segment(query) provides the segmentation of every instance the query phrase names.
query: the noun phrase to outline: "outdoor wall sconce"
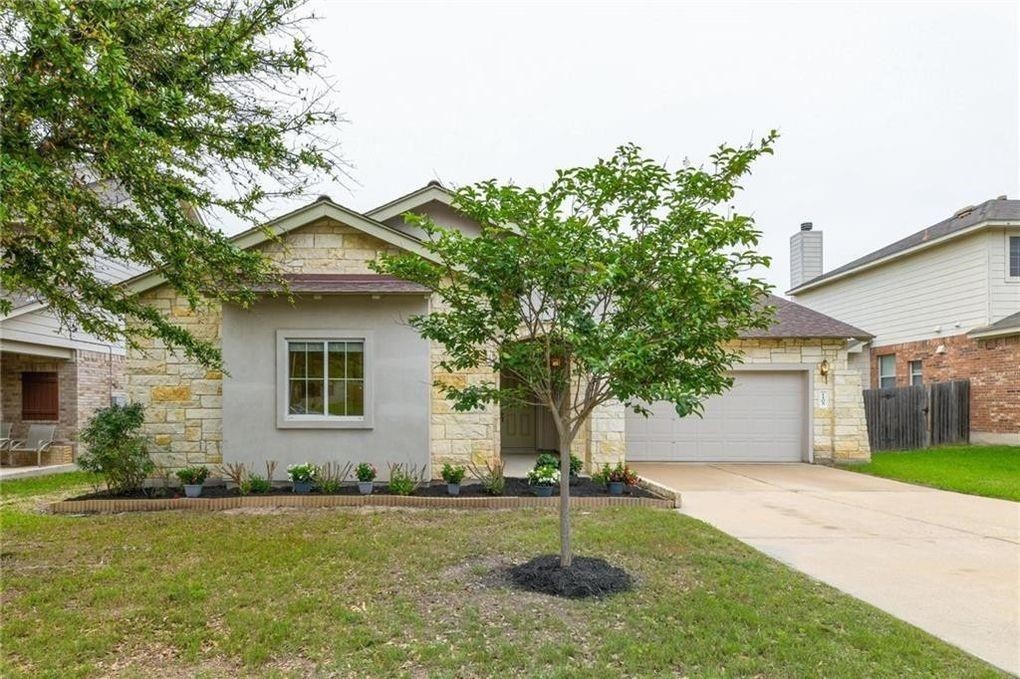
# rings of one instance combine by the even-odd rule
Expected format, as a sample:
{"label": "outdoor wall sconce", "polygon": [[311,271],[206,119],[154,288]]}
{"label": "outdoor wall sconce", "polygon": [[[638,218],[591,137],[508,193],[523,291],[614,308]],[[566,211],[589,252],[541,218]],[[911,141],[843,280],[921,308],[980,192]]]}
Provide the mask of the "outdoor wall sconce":
{"label": "outdoor wall sconce", "polygon": [[827,384],[828,379],[828,375],[830,371],[830,367],[827,359],[823,359],[819,366],[819,373]]}
{"label": "outdoor wall sconce", "polygon": [[558,369],[561,367],[562,361],[561,357],[557,356],[550,357],[550,366],[554,369]]}

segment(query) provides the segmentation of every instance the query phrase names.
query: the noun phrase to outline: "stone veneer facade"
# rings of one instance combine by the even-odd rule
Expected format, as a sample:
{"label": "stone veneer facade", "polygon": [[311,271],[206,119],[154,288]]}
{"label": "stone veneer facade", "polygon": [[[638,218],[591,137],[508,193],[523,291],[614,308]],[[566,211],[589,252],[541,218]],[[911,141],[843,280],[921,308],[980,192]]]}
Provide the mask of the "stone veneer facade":
{"label": "stone veneer facade", "polygon": [[[970,408],[972,440],[979,441],[1020,443],[1020,336],[984,339],[972,339],[965,334],[871,348],[872,385],[878,387],[878,357],[888,355],[895,355],[896,386],[907,386],[909,382],[909,361],[922,361],[922,379],[923,383],[963,379],[970,380]],[[940,345],[945,347],[944,353],[936,353]]]}
{"label": "stone veneer facade", "polygon": [[[77,434],[96,410],[109,405],[113,397],[124,395],[125,360],[123,355],[110,352],[75,350],[72,359],[60,359],[4,351],[0,359],[0,420],[11,424],[15,438],[23,438],[31,424],[55,424],[54,439],[60,449],[59,454],[51,455],[52,461],[70,461],[69,457],[75,455],[78,449]],[[59,407],[58,419],[49,421],[24,421],[21,414],[22,400],[21,376],[23,372],[53,372],[57,374]]]}
{"label": "stone veneer facade", "polygon": [[[128,350],[127,382],[130,400],[146,404],[145,432],[151,439],[156,463],[169,469],[198,464],[215,468],[222,463],[222,373],[211,371],[165,348],[159,340],[141,340],[142,347]],[[865,459],[869,456],[858,373],[846,369],[845,342],[824,340],[745,340],[739,343],[751,362],[788,362],[817,364],[826,358],[833,369],[827,384],[816,378],[814,391],[829,391],[829,407],[814,409],[814,449],[816,461]],[[280,242],[269,242],[261,249],[287,273],[372,273],[367,263],[396,248],[334,220],[323,219],[285,234]],[[445,463],[479,463],[500,453],[500,410],[495,407],[464,413],[455,411],[435,385],[431,397],[430,456],[434,476]],[[625,411],[621,403],[611,402],[597,408],[575,442],[572,450],[592,468],[621,461],[625,456]],[[194,310],[167,285],[144,292],[143,299],[198,336],[218,344],[222,335],[222,311],[215,303]],[[442,349],[434,344],[430,350],[433,379],[460,385],[495,380],[496,376],[487,368],[448,374],[440,368]]]}
{"label": "stone veneer facade", "polygon": [[[166,349],[159,340],[141,339],[141,348],[129,350],[128,380],[130,400],[146,404],[145,434],[149,435],[157,464],[170,469],[191,465],[205,465],[215,468],[222,464],[222,375]],[[382,254],[397,251],[394,247],[353,228],[327,218],[287,233],[278,241],[262,245],[262,251],[286,273],[327,273],[358,274],[373,273],[367,264]],[[500,437],[498,408],[464,413],[455,412],[437,387],[432,387],[430,437],[433,474],[437,474],[444,462],[480,462],[498,454]],[[222,311],[217,304],[194,310],[167,285],[145,292],[145,300],[197,335],[218,344],[221,338]],[[434,344],[430,349],[434,378],[459,384],[494,380],[493,372],[482,369],[449,374],[439,368],[443,350]]]}

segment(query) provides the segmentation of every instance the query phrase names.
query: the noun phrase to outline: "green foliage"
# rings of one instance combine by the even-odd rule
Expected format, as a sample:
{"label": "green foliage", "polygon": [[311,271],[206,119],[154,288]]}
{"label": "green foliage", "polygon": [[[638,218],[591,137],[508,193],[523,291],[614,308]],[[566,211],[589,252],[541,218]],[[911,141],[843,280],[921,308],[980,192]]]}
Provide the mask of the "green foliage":
{"label": "green foliage", "polygon": [[371,482],[377,477],[377,470],[372,464],[365,462],[362,463],[359,463],[355,469],[355,475],[360,482]]}
{"label": "green foliage", "polygon": [[462,481],[466,473],[466,467],[462,466],[454,466],[448,463],[445,463],[441,472],[441,478],[449,484],[460,484]]}
{"label": "green foliage", "polygon": [[[315,77],[320,62],[305,33],[308,21],[296,0],[169,0],[162,2],[14,0],[0,5],[0,230],[0,314],[10,311],[14,293],[44,300],[64,323],[111,341],[120,339],[125,321],[134,337],[155,337],[210,366],[222,362],[218,346],[190,334],[122,288],[108,286],[97,270],[96,261],[113,259],[158,272],[195,307],[209,300],[246,306],[255,300],[251,285],[279,280],[262,254],[236,249],[219,228],[224,215],[255,225],[264,219],[260,208],[268,197],[300,194],[317,174],[337,177],[342,168],[331,133],[339,119],[330,100],[332,84]],[[212,212],[217,222],[206,226],[197,215]]]}
{"label": "green foliage", "polygon": [[124,492],[140,488],[148,475],[154,471],[155,466],[148,454],[146,439],[138,433],[144,420],[144,410],[142,404],[130,404],[125,406],[111,405],[96,412],[79,435],[86,450],[78,455],[77,464],[84,470],[102,475],[108,489],[113,492]]}
{"label": "green foliage", "polygon": [[504,493],[506,481],[504,471],[505,467],[503,461],[498,457],[494,457],[486,460],[481,466],[471,461],[468,466],[471,475],[478,479],[481,490],[487,494],[495,496],[500,496]]}
{"label": "green foliage", "polygon": [[[549,452],[542,452],[537,456],[534,468],[545,466],[553,466],[557,469],[560,469],[561,460],[559,454],[554,451]],[[570,474],[575,476],[579,474],[583,467],[583,461],[572,453],[570,456]]]}
{"label": "green foliage", "polygon": [[314,482],[317,477],[318,468],[312,463],[307,462],[301,464],[291,465],[287,467],[288,478],[295,483]]}
{"label": "green foliage", "polygon": [[593,481],[604,484],[611,482],[620,482],[629,485],[633,485],[637,483],[638,478],[637,474],[620,461],[614,468],[607,464],[603,465],[602,469],[592,474]]}
{"label": "green foliage", "polygon": [[266,493],[272,490],[272,484],[270,480],[258,474],[250,473],[241,483],[238,487],[239,491],[242,495]]}
{"label": "green foliage", "polygon": [[398,495],[410,495],[423,483],[425,469],[414,466],[407,466],[403,464],[391,464],[389,468],[390,472],[390,478],[388,484],[389,491]]}
{"label": "green foliage", "polygon": [[528,480],[530,485],[553,485],[559,483],[561,474],[559,469],[552,465],[547,465],[534,468],[527,473]]}
{"label": "green foliage", "polygon": [[208,476],[209,472],[208,468],[203,466],[193,466],[184,468],[176,471],[176,475],[183,484],[188,485],[200,485],[204,483]]}

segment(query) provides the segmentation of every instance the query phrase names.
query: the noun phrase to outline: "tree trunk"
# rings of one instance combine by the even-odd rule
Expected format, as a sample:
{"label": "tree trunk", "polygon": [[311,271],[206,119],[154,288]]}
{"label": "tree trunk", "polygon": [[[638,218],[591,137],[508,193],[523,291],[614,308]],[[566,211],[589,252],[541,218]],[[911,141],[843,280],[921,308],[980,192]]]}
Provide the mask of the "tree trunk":
{"label": "tree trunk", "polygon": [[561,568],[566,568],[570,566],[572,561],[570,538],[569,502],[570,492],[570,453],[571,441],[568,434],[560,433],[560,469],[561,473],[560,486],[560,538],[561,542],[560,561]]}

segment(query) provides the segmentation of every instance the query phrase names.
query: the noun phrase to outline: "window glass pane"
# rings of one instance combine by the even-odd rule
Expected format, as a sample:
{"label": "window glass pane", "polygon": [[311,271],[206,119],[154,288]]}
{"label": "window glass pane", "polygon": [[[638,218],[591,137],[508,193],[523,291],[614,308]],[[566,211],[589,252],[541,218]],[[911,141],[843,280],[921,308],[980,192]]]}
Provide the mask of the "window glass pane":
{"label": "window glass pane", "polygon": [[328,364],[329,379],[337,379],[345,377],[345,342],[330,342],[328,345],[329,349]]}
{"label": "window glass pane", "polygon": [[321,342],[310,342],[306,344],[307,348],[307,376],[310,378],[324,378],[324,344]]}
{"label": "window glass pane", "polygon": [[288,342],[289,352],[289,373],[288,377],[292,378],[299,377],[304,377],[306,374],[306,361],[305,354],[306,348],[305,343],[301,342]]}
{"label": "window glass pane", "polygon": [[364,377],[364,349],[363,342],[347,342],[347,370],[346,377],[360,379]]}
{"label": "window glass pane", "polygon": [[1009,239],[1009,275],[1012,277],[1020,277],[1020,237],[1011,236]]}
{"label": "window glass pane", "polygon": [[323,380],[309,380],[306,382],[307,396],[307,405],[306,414],[324,414],[324,405]]}
{"label": "window glass pane", "polygon": [[347,386],[346,402],[347,406],[347,415],[352,416],[364,416],[364,380],[347,380]]}
{"label": "window glass pane", "polygon": [[343,416],[347,414],[345,410],[346,391],[344,380],[335,380],[331,379],[329,382],[329,415],[334,416]]}
{"label": "window glass pane", "polygon": [[882,377],[880,380],[880,388],[890,388],[895,387],[895,376],[891,377]]}
{"label": "window glass pane", "polygon": [[306,397],[305,381],[303,380],[291,380],[290,384],[289,405],[289,414],[305,414],[307,406]]}

